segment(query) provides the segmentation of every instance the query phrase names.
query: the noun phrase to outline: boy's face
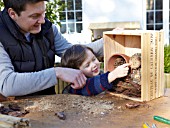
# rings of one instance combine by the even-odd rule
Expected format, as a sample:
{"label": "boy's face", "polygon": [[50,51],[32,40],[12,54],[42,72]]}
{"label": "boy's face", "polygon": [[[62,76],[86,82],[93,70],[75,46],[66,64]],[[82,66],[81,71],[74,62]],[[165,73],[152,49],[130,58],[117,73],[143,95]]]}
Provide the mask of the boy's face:
{"label": "boy's face", "polygon": [[79,69],[83,72],[85,76],[89,77],[93,77],[94,76],[99,75],[100,71],[100,63],[96,57],[90,50],[86,50],[87,58],[86,59],[82,64]]}
{"label": "boy's face", "polygon": [[22,33],[29,33],[36,34],[40,32],[41,30],[41,25],[45,23],[45,19],[44,21],[45,15],[45,10],[46,8],[45,3],[46,2],[43,1],[39,2],[35,4],[27,4],[26,6],[26,10],[21,12],[20,16],[18,16],[16,12],[12,9],[8,9],[8,12],[11,18],[17,23],[20,28]]}

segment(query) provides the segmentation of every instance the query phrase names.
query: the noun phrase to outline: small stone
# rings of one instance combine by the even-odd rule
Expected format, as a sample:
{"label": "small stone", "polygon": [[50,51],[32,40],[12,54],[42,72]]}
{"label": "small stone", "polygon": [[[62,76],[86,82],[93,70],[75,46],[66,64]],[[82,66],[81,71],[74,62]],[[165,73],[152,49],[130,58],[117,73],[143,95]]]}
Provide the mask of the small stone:
{"label": "small stone", "polygon": [[58,112],[54,114],[57,115],[58,118],[62,120],[65,120],[66,118],[66,116],[64,112],[62,111],[63,112]]}
{"label": "small stone", "polygon": [[106,113],[102,112],[99,114],[103,115]]}

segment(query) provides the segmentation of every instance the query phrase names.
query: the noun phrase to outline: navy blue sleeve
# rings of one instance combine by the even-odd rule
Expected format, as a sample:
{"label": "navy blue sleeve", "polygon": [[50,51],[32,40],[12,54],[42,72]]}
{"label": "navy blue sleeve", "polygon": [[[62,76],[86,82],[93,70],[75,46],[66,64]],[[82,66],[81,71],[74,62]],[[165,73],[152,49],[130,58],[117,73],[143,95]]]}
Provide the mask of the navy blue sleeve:
{"label": "navy blue sleeve", "polygon": [[70,89],[69,93],[81,95],[88,96],[96,95],[102,92],[107,89],[111,89],[113,85],[112,84],[108,82],[108,76],[109,72],[106,72],[106,73],[90,78],[87,79],[86,84],[82,89],[76,89],[70,88]]}

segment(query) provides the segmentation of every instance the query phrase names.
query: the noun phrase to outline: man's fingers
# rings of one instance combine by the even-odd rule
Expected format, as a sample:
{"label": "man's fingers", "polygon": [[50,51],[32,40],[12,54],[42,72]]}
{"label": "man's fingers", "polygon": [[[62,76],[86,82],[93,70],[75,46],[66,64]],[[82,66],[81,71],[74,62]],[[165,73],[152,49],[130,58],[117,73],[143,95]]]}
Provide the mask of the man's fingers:
{"label": "man's fingers", "polygon": [[79,87],[78,86],[79,89],[83,87],[84,85],[83,81],[81,80],[81,76],[80,78],[77,78],[78,85]]}
{"label": "man's fingers", "polygon": [[[86,79],[85,75],[83,75],[80,77],[83,84],[84,85],[86,84],[87,77]],[[84,87],[84,86],[83,86],[83,87]]]}
{"label": "man's fingers", "polygon": [[72,83],[71,86],[74,90],[76,87],[74,83]]}
{"label": "man's fingers", "polygon": [[75,80],[71,86],[73,86],[71,87],[75,89],[79,89],[83,88],[86,82],[86,80],[87,78],[83,75],[81,76],[80,77],[75,79]]}
{"label": "man's fingers", "polygon": [[75,80],[71,85],[72,88],[75,89],[79,89],[80,88],[79,84],[77,80]]}
{"label": "man's fingers", "polygon": [[79,83],[79,88],[83,88],[86,82],[86,78],[87,79],[83,73],[78,77],[77,76],[78,85]]}

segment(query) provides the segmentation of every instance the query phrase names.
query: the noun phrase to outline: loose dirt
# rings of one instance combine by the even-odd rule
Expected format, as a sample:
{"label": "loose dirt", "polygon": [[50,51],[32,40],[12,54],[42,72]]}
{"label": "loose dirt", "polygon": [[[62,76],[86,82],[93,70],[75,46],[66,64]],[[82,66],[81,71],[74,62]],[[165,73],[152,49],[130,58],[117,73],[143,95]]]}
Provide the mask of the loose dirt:
{"label": "loose dirt", "polygon": [[[97,96],[88,97],[76,95],[60,94],[55,95],[42,96],[32,97],[28,97],[8,102],[3,102],[3,104],[7,105],[12,103],[17,104],[26,110],[30,112],[23,117],[30,119],[31,124],[32,128],[141,128],[143,123],[146,122],[151,125],[154,123],[161,128],[168,128],[168,126],[164,124],[154,121],[153,118],[154,115],[158,115],[163,116],[167,118],[170,118],[169,112],[170,100],[169,96],[165,96],[149,102],[136,102],[129,100],[117,97],[107,94],[101,94]],[[55,114],[59,112],[63,112],[66,117],[65,121],[61,119]],[[129,105],[134,105],[134,107],[130,108]]]}

